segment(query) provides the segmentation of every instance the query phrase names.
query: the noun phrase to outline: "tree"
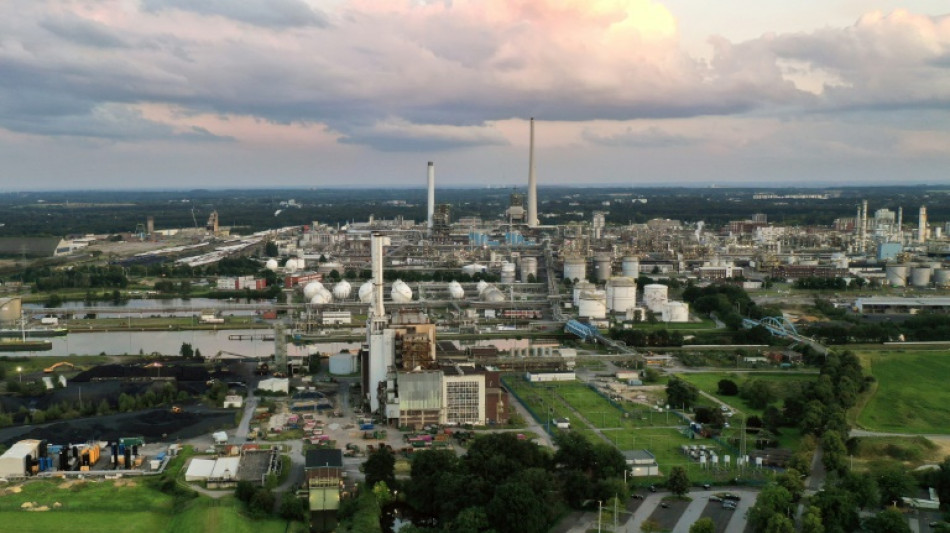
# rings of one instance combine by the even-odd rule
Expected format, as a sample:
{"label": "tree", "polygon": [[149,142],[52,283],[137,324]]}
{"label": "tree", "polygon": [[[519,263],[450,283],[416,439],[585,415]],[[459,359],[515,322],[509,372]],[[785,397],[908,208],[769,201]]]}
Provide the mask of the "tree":
{"label": "tree", "polygon": [[367,486],[374,486],[379,482],[383,482],[390,486],[395,486],[395,476],[394,472],[395,458],[388,448],[384,447],[380,447],[370,454],[364,464],[365,480]]}
{"label": "tree", "polygon": [[777,514],[784,516],[791,505],[792,501],[792,497],[788,490],[777,484],[771,483],[762,490],[757,498],[755,503],[748,512],[748,519],[750,523],[755,531],[762,531],[766,530],[772,517]]}
{"label": "tree", "polygon": [[187,359],[194,357],[194,351],[192,345],[188,343],[182,343],[180,350],[180,356]]}
{"label": "tree", "polygon": [[676,466],[671,468],[669,477],[667,483],[668,488],[677,496],[683,496],[689,491],[690,481],[685,468],[678,466]]}
{"label": "tree", "polygon": [[911,530],[902,513],[895,508],[889,508],[881,511],[865,522],[865,530],[871,533],[911,533]]}
{"label": "tree", "polygon": [[767,525],[765,529],[765,533],[795,533],[794,524],[791,519],[784,515],[776,513],[769,518]]}
{"label": "tree", "polygon": [[542,495],[538,494],[522,482],[508,482],[496,488],[495,495],[488,504],[486,511],[489,521],[494,529],[500,533],[543,533],[547,531],[550,524],[548,519],[549,513],[542,499]]}
{"label": "tree", "polygon": [[722,395],[733,396],[737,395],[739,391],[738,385],[734,381],[727,379],[722,379],[717,383],[718,389],[718,394]]}
{"label": "tree", "polygon": [[821,515],[820,508],[813,506],[808,506],[802,518],[802,533],[824,533],[825,531]]}
{"label": "tree", "polygon": [[307,507],[303,499],[297,497],[291,493],[287,493],[282,498],[280,506],[280,514],[284,519],[291,520],[297,520],[302,521],[306,519],[307,511]]}
{"label": "tree", "polygon": [[716,528],[715,523],[710,517],[704,517],[706,518],[701,518],[692,524],[689,529],[689,533],[716,533]]}
{"label": "tree", "polygon": [[447,530],[459,533],[480,533],[488,530],[490,526],[487,515],[484,508],[480,507],[469,507],[462,510],[452,522]]}
{"label": "tree", "polygon": [[265,255],[272,258],[277,256],[279,253],[277,244],[273,241],[267,241],[265,245]]}
{"label": "tree", "polygon": [[805,489],[804,481],[799,471],[792,468],[789,468],[775,479],[778,485],[786,489],[791,496],[793,502],[797,502],[801,497]]}
{"label": "tree", "polygon": [[643,383],[654,383],[658,381],[660,377],[660,372],[656,369],[652,367],[647,367],[643,372]]}
{"label": "tree", "polygon": [[882,499],[874,476],[868,473],[857,474],[850,472],[841,478],[839,486],[851,493],[857,505],[861,508],[865,508],[869,509],[878,507]]}
{"label": "tree", "polygon": [[249,510],[252,515],[258,517],[268,516],[274,508],[275,498],[271,491],[264,488],[260,488],[255,491],[248,504]]}
{"label": "tree", "polygon": [[698,397],[698,391],[696,387],[682,379],[675,377],[671,377],[666,388],[667,400],[668,404],[674,407],[690,408],[694,404]]}
{"label": "tree", "polygon": [[877,482],[880,493],[880,501],[881,505],[890,505],[894,502],[902,502],[902,497],[911,493],[915,485],[914,480],[906,471],[901,464],[891,464],[872,469],[872,474]]}
{"label": "tree", "polygon": [[656,520],[652,518],[648,518],[642,523],[641,528],[641,533],[654,533],[658,532],[663,531],[662,525]]}
{"label": "tree", "polygon": [[833,471],[842,474],[847,470],[846,453],[846,449],[841,437],[837,432],[829,431],[822,436],[822,463],[829,472]]}
{"label": "tree", "polygon": [[694,410],[695,418],[695,422],[703,424],[710,424],[716,426],[721,426],[725,423],[725,418],[721,410],[717,408],[705,407],[698,407]]}
{"label": "tree", "polygon": [[826,533],[849,533],[859,528],[859,517],[857,513],[857,506],[852,495],[844,490],[833,486],[828,487],[814,495],[811,499],[811,503],[819,509]]}
{"label": "tree", "polygon": [[743,383],[739,391],[739,395],[748,402],[751,407],[758,409],[763,409],[769,404],[777,400],[777,395],[773,384],[765,380],[759,379],[752,379]]}

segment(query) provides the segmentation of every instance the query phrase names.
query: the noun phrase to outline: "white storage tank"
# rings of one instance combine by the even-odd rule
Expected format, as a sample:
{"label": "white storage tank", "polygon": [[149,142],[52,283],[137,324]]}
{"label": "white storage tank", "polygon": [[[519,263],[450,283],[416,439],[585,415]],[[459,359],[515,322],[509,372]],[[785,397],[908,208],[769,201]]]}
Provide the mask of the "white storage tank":
{"label": "white storage tank", "polygon": [[597,319],[602,319],[606,318],[606,295],[604,291],[594,290],[590,291],[584,291],[580,296],[580,302],[578,308],[578,316],[582,318]]}
{"label": "white storage tank", "polygon": [[344,300],[350,297],[352,291],[352,287],[350,283],[346,280],[342,280],[335,285],[332,292],[334,298],[338,300]]}
{"label": "white storage tank", "polygon": [[284,265],[284,270],[289,273],[296,272],[299,268],[298,264],[297,259],[291,258],[286,261]]}
{"label": "white storage tank", "polygon": [[940,269],[934,269],[933,274],[933,281],[936,286],[941,288],[945,288],[950,286],[950,269],[938,268]]}
{"label": "white storage tank", "polygon": [[277,260],[275,259],[268,259],[265,264],[265,269],[266,269],[270,271],[275,271],[279,268],[279,264]]}
{"label": "white storage tank", "polygon": [[666,303],[662,310],[662,316],[661,320],[664,322],[674,322],[672,323],[688,322],[689,318],[689,308],[687,303],[675,301],[671,301]]}
{"label": "white storage tank", "polygon": [[644,287],[644,292],[643,301],[647,308],[654,312],[662,312],[663,308],[668,300],[668,288],[666,285],[658,284],[649,284]]}
{"label": "white storage tank", "polygon": [[303,295],[305,300],[310,301],[319,290],[324,288],[321,282],[317,281],[313,281],[306,284],[303,289]]}
{"label": "white storage tank", "polygon": [[514,263],[507,262],[502,264],[500,279],[500,283],[510,284],[515,282],[516,272],[516,268]]}
{"label": "white storage tank", "polygon": [[321,287],[314,295],[309,302],[314,305],[320,305],[327,304],[332,302],[332,293],[326,289]]}
{"label": "white storage tank", "polygon": [[406,283],[401,280],[397,280],[392,286],[391,291],[391,298],[394,303],[407,303],[412,301],[413,294],[411,288]]}
{"label": "white storage tank", "polygon": [[580,300],[580,296],[583,292],[595,290],[596,286],[592,283],[585,280],[583,280],[573,285],[572,296],[572,301],[575,307],[579,305]]}
{"label": "white storage tank", "polygon": [[902,287],[906,286],[908,271],[908,266],[892,264],[891,265],[887,265],[885,271],[887,284],[892,287]]}
{"label": "white storage tank", "polygon": [[612,258],[610,254],[601,253],[596,255],[594,259],[594,268],[596,281],[601,282],[606,282],[611,277],[612,271]]}
{"label": "white storage tank", "polygon": [[358,291],[358,295],[359,299],[362,303],[372,303],[373,299],[373,292],[374,286],[372,281],[365,281],[360,287]]}
{"label": "white storage tank", "polygon": [[487,281],[481,280],[477,283],[476,287],[476,291],[480,296],[490,285],[486,282]]}
{"label": "white storage tank", "polygon": [[0,299],[0,323],[4,323],[7,324],[19,321],[21,319],[22,307],[22,302],[20,297],[14,297],[7,299]]}
{"label": "white storage tank", "polygon": [[520,265],[521,269],[520,274],[522,282],[528,282],[529,275],[537,279],[537,268],[538,262],[536,257],[522,257]]}
{"label": "white storage tank", "polygon": [[456,281],[451,281],[448,286],[449,296],[454,299],[460,299],[464,298],[464,291],[460,283]]}
{"label": "white storage tank", "polygon": [[494,286],[489,286],[480,295],[483,301],[491,303],[500,303],[505,301],[505,297],[503,292]]}
{"label": "white storage tank", "polygon": [[638,278],[640,273],[639,269],[640,265],[639,258],[635,256],[628,256],[630,255],[622,257],[621,270],[622,276],[634,278],[634,279]]}
{"label": "white storage tank", "polygon": [[609,311],[616,313],[624,313],[629,309],[636,307],[636,297],[637,287],[635,279],[627,277],[616,277],[608,280],[606,288],[607,298],[607,304]]}
{"label": "white storage tank", "polygon": [[329,373],[335,375],[347,375],[355,373],[357,370],[357,355],[347,352],[342,352],[340,353],[329,357]]}
{"label": "white storage tank", "polygon": [[572,258],[566,258],[564,261],[563,278],[573,281],[585,280],[587,279],[586,268],[586,259],[574,257]]}
{"label": "white storage tank", "polygon": [[914,267],[911,271],[911,284],[915,287],[925,287],[929,286],[931,280],[932,272],[931,268],[928,266],[922,266],[920,267]]}

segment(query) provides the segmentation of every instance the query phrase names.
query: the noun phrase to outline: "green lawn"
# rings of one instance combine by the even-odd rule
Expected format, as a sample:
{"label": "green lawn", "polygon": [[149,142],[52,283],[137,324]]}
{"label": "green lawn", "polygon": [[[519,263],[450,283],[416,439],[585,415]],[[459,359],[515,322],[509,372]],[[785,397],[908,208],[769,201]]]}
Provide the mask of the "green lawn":
{"label": "green lawn", "polygon": [[859,354],[867,372],[877,380],[876,390],[857,416],[857,424],[865,429],[885,432],[950,434],[950,404],[947,400],[947,379],[950,374],[950,351],[939,349],[908,349],[889,351],[863,352]]}

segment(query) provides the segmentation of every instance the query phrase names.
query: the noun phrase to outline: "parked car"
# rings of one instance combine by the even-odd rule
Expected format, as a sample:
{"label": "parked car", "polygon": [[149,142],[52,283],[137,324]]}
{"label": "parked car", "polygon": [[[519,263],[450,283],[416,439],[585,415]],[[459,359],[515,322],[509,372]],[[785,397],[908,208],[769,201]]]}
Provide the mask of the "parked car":
{"label": "parked car", "polygon": [[714,495],[712,496],[710,496],[709,499],[711,501],[717,502],[721,502],[722,500],[723,499],[719,497]]}
{"label": "parked car", "polygon": [[724,501],[722,504],[723,509],[736,510],[737,506],[734,502],[728,501]]}
{"label": "parked car", "polygon": [[723,498],[727,500],[740,501],[741,499],[742,498],[738,495],[731,493],[727,493],[723,495]]}
{"label": "parked car", "polygon": [[668,508],[669,506],[669,504],[668,503],[664,501],[665,502],[661,502],[660,506],[663,508]]}

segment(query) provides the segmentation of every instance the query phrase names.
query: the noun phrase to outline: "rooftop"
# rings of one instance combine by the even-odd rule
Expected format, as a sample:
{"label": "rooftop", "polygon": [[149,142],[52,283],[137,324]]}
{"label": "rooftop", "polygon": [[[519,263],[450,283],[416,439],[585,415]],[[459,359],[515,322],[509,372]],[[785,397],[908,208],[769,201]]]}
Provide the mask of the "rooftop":
{"label": "rooftop", "polygon": [[313,449],[306,452],[306,469],[333,467],[342,468],[343,464],[343,457],[342,450],[338,449]]}

